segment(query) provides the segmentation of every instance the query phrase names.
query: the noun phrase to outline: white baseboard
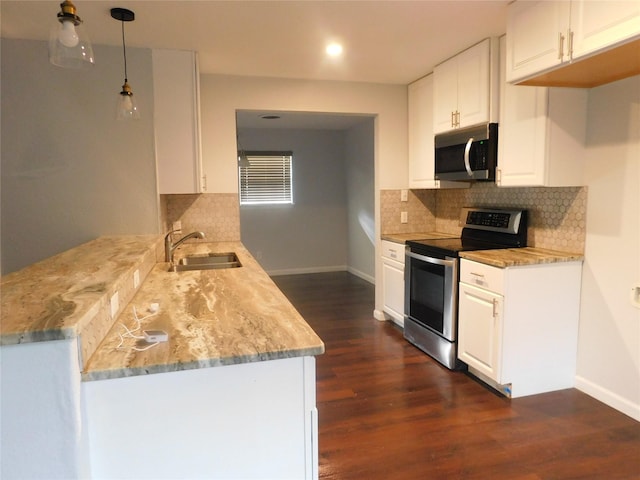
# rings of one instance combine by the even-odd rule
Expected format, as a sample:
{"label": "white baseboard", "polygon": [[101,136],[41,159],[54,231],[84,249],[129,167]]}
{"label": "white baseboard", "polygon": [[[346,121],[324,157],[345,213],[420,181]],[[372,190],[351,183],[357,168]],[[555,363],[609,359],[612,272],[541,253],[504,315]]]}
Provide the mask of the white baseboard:
{"label": "white baseboard", "polygon": [[347,271],[352,274],[374,285],[375,285],[375,278],[372,276],[358,270],[351,267],[347,267]]}
{"label": "white baseboard", "polygon": [[306,274],[321,273],[325,273],[343,271],[347,271],[347,265],[342,265],[340,266],[314,267],[294,268],[288,269],[270,270],[266,270],[266,273],[270,276],[289,275]]}
{"label": "white baseboard", "polygon": [[640,422],[640,405],[632,403],[632,402],[580,376],[575,376],[575,387],[579,390],[589,395],[628,416]]}
{"label": "white baseboard", "polygon": [[374,309],[373,314],[373,315],[376,320],[383,321],[389,320],[391,317],[387,315],[384,311],[376,309]]}

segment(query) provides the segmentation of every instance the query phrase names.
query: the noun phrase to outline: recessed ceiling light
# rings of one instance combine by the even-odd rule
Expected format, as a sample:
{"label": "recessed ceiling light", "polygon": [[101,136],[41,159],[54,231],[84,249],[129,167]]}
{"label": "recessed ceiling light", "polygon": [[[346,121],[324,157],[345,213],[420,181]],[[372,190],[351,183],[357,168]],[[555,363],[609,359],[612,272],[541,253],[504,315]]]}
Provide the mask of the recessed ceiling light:
{"label": "recessed ceiling light", "polygon": [[336,57],[341,55],[343,51],[343,48],[341,44],[336,43],[332,43],[326,46],[326,52],[329,56],[333,57]]}

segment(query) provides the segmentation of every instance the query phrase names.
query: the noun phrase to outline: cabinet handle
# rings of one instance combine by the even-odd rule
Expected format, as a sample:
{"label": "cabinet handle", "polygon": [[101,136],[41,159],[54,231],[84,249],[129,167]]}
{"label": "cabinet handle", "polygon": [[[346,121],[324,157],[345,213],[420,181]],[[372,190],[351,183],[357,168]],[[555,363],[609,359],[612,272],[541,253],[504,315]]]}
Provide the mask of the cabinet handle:
{"label": "cabinet handle", "polygon": [[453,110],[451,113],[451,126],[452,128],[456,126],[455,123],[455,113]]}
{"label": "cabinet handle", "polygon": [[496,318],[498,316],[497,309],[498,304],[498,300],[494,298],[492,301],[493,317],[494,318]]}
{"label": "cabinet handle", "polygon": [[495,181],[498,186],[502,185],[501,184],[501,169],[497,168],[496,170],[495,177],[496,175]]}
{"label": "cabinet handle", "polygon": [[562,34],[562,32],[558,32],[558,60],[562,60],[564,56],[563,50],[564,42],[564,38],[565,38]]}
{"label": "cabinet handle", "polygon": [[201,188],[202,192],[206,192],[207,190],[207,178],[206,174],[203,174],[202,177],[202,183]]}
{"label": "cabinet handle", "polygon": [[567,33],[568,50],[567,55],[568,58],[571,62],[573,55],[573,33],[570,28],[569,30],[568,28]]}

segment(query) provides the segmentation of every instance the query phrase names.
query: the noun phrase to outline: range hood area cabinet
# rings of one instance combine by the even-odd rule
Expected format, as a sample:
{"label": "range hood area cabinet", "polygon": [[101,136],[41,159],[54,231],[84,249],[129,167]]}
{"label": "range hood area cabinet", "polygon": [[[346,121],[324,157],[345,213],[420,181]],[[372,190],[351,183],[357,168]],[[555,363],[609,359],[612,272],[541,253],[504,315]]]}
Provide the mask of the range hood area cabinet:
{"label": "range hood area cabinet", "polygon": [[525,85],[580,87],[589,88],[640,74],[640,1],[571,0],[551,1],[525,1],[519,0],[508,6],[507,29],[507,82]]}
{"label": "range hood area cabinet", "polygon": [[498,38],[488,38],[434,67],[434,133],[440,133],[468,126],[491,122],[497,122],[499,78]]}
{"label": "range hood area cabinet", "polygon": [[[583,163],[585,148],[588,89],[523,86],[513,85],[505,81],[505,57],[501,54],[501,68],[502,82],[500,90],[500,132],[498,140],[498,167],[496,173],[496,185],[501,186],[583,186]],[[500,44],[504,51],[505,45],[505,38],[501,37]]]}
{"label": "range hood area cabinet", "polygon": [[466,182],[452,182],[435,180],[435,166],[433,120],[434,115],[433,104],[433,72],[408,85],[408,146],[409,168],[409,189],[457,188],[469,188],[470,184]]}
{"label": "range hood area cabinet", "polygon": [[177,50],[153,49],[152,55],[154,94],[154,119],[156,160],[159,194],[184,194],[201,193],[206,191],[206,179],[202,173],[200,127],[199,90],[199,72],[196,52]]}

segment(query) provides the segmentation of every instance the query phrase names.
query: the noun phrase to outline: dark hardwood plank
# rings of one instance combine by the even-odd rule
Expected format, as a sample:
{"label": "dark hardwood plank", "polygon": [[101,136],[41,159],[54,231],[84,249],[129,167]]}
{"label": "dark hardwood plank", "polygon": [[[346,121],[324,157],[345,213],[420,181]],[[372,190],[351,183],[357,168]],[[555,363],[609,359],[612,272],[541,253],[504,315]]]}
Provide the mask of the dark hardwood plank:
{"label": "dark hardwood plank", "polygon": [[374,286],[346,272],[335,273],[273,277],[276,283],[325,342],[326,354],[317,357],[317,394],[319,417],[320,478],[324,480],[483,479],[537,480],[544,479],[640,479],[640,424],[577,390],[571,389],[510,400],[502,397],[463,372],[451,372],[405,341],[399,328],[390,322],[379,322],[373,319]]}

